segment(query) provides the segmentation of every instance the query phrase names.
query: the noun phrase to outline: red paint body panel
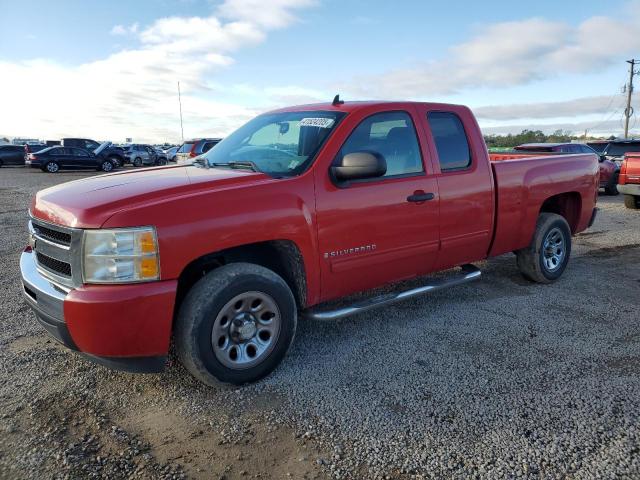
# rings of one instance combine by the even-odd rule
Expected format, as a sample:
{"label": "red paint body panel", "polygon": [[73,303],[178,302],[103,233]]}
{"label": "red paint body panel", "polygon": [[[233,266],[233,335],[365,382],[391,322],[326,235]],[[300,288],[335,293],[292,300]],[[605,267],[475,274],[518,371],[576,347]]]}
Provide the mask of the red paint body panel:
{"label": "red paint body panel", "polygon": [[640,153],[627,153],[624,158],[620,171],[619,179],[618,183],[621,185],[632,184],[640,184]]}
{"label": "red paint body panel", "polygon": [[[604,160],[599,162],[599,187],[603,188],[607,185],[617,169],[616,163],[609,160]],[[498,161],[534,157],[538,157],[552,154],[551,152],[547,153],[543,152],[536,152],[534,153],[491,153],[489,158],[493,161]]]}
{"label": "red paint body panel", "polygon": [[70,334],[78,348],[82,351],[96,356],[115,357],[158,356],[167,354],[169,346],[177,281],[171,280],[141,284],[105,286],[89,286],[70,291],[64,303],[65,321]]}
{"label": "red paint body panel", "polygon": [[[46,221],[79,228],[108,228],[155,225],[158,236],[162,282],[119,286],[85,286],[70,293],[65,302],[65,314],[72,337],[81,350],[101,356],[145,356],[166,354],[170,338],[177,280],[188,264],[204,255],[238,246],[271,240],[289,240],[299,248],[304,264],[308,306],[356,292],[515,250],[528,245],[542,204],[553,195],[572,192],[581,200],[573,232],[586,229],[597,198],[598,165],[594,155],[570,155],[491,162],[475,118],[467,107],[432,103],[390,102],[357,102],[336,106],[327,104],[293,107],[281,111],[332,110],[348,112],[324,145],[312,166],[298,177],[278,179],[250,171],[176,166],[99,176],[54,187],[37,193],[30,208],[34,216]],[[363,119],[378,112],[405,110],[413,120],[422,155],[424,174],[376,180],[338,188],[329,177],[329,168],[346,138]],[[429,111],[455,112],[463,123],[473,157],[470,169],[443,173],[426,116]],[[433,193],[435,199],[421,203],[407,203],[407,197],[417,192]]]}

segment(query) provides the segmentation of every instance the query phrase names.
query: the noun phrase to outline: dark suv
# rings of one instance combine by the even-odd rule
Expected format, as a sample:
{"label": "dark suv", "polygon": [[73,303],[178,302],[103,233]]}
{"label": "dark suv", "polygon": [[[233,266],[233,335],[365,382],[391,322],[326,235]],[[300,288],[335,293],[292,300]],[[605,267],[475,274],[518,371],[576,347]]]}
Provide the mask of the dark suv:
{"label": "dark suv", "polygon": [[11,165],[24,165],[25,161],[25,150],[23,146],[17,145],[0,145],[0,166]]}
{"label": "dark suv", "polygon": [[219,138],[206,138],[202,139],[197,139],[186,141],[178,150],[175,157],[177,163],[183,163],[191,159],[209,151],[214,146],[222,140]]}
{"label": "dark suv", "polygon": [[626,153],[635,152],[640,152],[640,140],[617,140],[609,143],[604,149],[602,153],[610,160],[616,162],[619,167]]}

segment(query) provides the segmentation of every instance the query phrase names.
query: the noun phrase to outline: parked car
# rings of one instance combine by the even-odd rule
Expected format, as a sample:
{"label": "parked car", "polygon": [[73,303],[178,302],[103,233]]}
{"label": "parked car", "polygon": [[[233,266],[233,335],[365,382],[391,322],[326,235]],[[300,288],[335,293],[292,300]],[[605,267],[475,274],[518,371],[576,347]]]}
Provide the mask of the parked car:
{"label": "parked car", "polygon": [[[78,138],[62,138],[62,145],[66,147],[75,147],[84,149],[88,151],[93,152],[103,144],[92,139]],[[109,143],[108,148],[104,150],[103,155],[111,160],[113,164],[119,167],[124,165],[125,159],[124,150],[121,148]]]}
{"label": "parked car", "polygon": [[620,166],[624,158],[627,153],[640,152],[640,140],[616,140],[611,142],[610,142],[604,150],[603,153],[608,159],[615,162]]}
{"label": "parked car", "polygon": [[181,145],[176,154],[176,162],[180,163],[184,163],[202,154],[207,152],[222,140],[219,138],[206,138],[202,139],[196,139],[187,141]]}
{"label": "parked car", "polygon": [[618,188],[619,192],[623,194],[626,207],[632,209],[640,209],[640,153],[627,153],[624,157],[620,172]]}
{"label": "parked car", "polygon": [[164,152],[160,152],[154,147],[150,145],[140,144],[131,144],[125,151],[125,157],[127,162],[137,167],[146,166],[164,165],[168,162]]}
{"label": "parked car", "polygon": [[176,154],[180,147],[176,146],[165,150],[165,154],[167,158],[168,161],[172,162],[176,162]]}
{"label": "parked car", "polygon": [[82,148],[58,146],[50,147],[44,149],[36,153],[29,153],[25,161],[25,165],[35,168],[39,168],[43,171],[51,173],[55,173],[62,169],[95,169],[110,172],[119,166],[115,161],[104,153],[108,150],[107,142],[93,152]]}
{"label": "parked car", "polygon": [[[180,361],[201,382],[242,384],[263,378],[279,364],[293,340],[299,313],[316,320],[332,320],[407,298],[479,279],[480,270],[469,263],[515,251],[518,269],[531,281],[548,284],[560,278],[570,259],[572,236],[590,227],[596,215],[598,163],[594,154],[563,155],[494,162],[488,154],[478,125],[469,108],[456,105],[404,102],[334,102],[330,104],[286,108],[257,116],[203,155],[200,163],[156,170],[153,175],[135,171],[71,182],[38,192],[31,204],[31,240],[20,260],[25,299],[46,329],[62,343],[105,365],[130,371],[161,371],[173,340]],[[462,269],[442,279],[424,279],[420,286],[335,306],[323,303],[359,292],[462,265]]]}
{"label": "parked car", "polygon": [[25,165],[25,150],[23,146],[17,145],[5,144],[7,145],[0,145],[0,167],[8,165]]}
{"label": "parked car", "polygon": [[590,153],[598,156],[600,168],[600,188],[603,188],[607,195],[617,195],[618,193],[616,186],[618,182],[619,168],[617,164],[609,159],[603,154],[599,154],[592,148],[585,144],[571,143],[530,143],[514,147],[514,151],[530,154],[567,153],[575,154],[578,153]]}

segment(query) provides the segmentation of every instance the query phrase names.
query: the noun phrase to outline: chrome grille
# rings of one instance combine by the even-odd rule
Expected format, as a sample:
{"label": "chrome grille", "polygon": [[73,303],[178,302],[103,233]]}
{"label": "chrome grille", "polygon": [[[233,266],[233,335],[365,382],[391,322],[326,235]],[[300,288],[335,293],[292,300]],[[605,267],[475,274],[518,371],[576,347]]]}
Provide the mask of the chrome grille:
{"label": "chrome grille", "polygon": [[35,241],[33,248],[36,254],[36,264],[42,274],[60,284],[71,287],[82,285],[80,261],[80,255],[82,236],[82,230],[62,226],[44,222],[38,219],[32,218],[29,225],[30,232]]}
{"label": "chrome grille", "polygon": [[67,246],[71,245],[71,234],[64,232],[59,231],[39,224],[34,223],[33,226],[36,234],[55,243],[58,243]]}
{"label": "chrome grille", "polygon": [[36,256],[38,264],[49,270],[50,270],[60,275],[71,278],[72,274],[71,266],[69,263],[61,261],[43,254],[36,252]]}

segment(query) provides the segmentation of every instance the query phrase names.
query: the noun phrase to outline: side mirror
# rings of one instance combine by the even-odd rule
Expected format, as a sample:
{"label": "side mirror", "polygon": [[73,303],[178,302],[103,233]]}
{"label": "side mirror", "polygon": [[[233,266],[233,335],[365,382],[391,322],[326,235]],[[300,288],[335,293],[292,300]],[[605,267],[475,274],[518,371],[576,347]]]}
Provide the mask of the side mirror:
{"label": "side mirror", "polygon": [[603,161],[607,160],[607,159],[606,155],[602,154],[600,155],[599,156],[599,162],[603,162]]}
{"label": "side mirror", "polygon": [[380,177],[386,174],[387,168],[386,162],[383,156],[377,152],[363,151],[346,154],[335,164],[331,168],[331,172],[334,178],[340,182]]}

